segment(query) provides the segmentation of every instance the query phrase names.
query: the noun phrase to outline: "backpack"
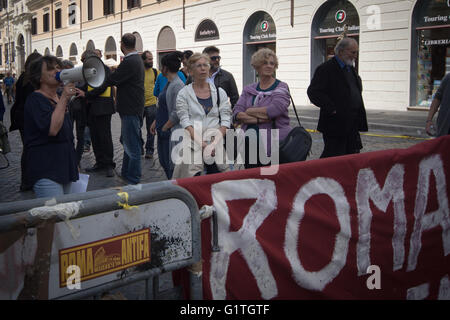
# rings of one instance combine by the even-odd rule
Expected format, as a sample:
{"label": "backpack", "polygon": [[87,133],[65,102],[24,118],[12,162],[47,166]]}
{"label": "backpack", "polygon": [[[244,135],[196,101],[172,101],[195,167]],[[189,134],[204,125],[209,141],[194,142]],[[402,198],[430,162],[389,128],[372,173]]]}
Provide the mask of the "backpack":
{"label": "backpack", "polygon": [[156,82],[157,77],[158,73],[157,75],[157,70],[154,68],[152,68],[154,73],[154,85]]}

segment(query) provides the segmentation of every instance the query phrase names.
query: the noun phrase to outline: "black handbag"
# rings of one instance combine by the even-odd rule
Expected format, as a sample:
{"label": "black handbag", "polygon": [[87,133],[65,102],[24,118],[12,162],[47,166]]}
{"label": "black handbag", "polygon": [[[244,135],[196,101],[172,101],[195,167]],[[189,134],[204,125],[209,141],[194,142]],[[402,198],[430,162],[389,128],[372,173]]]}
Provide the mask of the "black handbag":
{"label": "black handbag", "polygon": [[299,126],[292,129],[284,140],[280,142],[279,149],[279,163],[287,163],[301,161],[305,161],[310,152],[312,144],[312,139],[310,133],[304,128],[302,126],[299,119],[294,102],[291,95],[291,100],[296,116]]}

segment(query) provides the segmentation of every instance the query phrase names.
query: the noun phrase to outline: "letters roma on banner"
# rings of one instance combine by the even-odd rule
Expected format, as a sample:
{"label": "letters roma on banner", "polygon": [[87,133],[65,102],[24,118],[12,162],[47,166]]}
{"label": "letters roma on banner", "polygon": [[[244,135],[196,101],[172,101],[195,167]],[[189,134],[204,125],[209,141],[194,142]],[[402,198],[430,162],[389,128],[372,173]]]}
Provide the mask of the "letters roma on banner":
{"label": "letters roma on banner", "polygon": [[199,206],[214,205],[218,215],[218,236],[220,252],[212,252],[212,218],[202,221],[203,286],[205,299],[450,299],[450,219],[448,198],[450,181],[450,135],[422,143],[410,148],[374,152],[281,165],[276,175],[260,175],[260,168],[178,180],[178,184],[193,194]]}

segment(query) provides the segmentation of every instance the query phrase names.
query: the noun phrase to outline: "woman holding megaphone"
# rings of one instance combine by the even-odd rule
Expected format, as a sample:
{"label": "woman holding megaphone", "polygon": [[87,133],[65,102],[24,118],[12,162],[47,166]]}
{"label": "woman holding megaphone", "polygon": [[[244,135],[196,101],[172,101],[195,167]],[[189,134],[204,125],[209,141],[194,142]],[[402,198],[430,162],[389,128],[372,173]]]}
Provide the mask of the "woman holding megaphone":
{"label": "woman holding megaphone", "polygon": [[26,171],[27,183],[32,186],[37,198],[58,196],[70,192],[71,183],[78,180],[77,158],[74,146],[73,128],[67,108],[70,98],[82,92],[72,83],[65,85],[60,96],[56,92],[61,83],[55,78],[61,67],[59,59],[53,56],[43,56],[32,63],[30,67],[30,81],[36,90],[27,98],[25,105],[24,130],[24,140],[27,158],[26,163]]}

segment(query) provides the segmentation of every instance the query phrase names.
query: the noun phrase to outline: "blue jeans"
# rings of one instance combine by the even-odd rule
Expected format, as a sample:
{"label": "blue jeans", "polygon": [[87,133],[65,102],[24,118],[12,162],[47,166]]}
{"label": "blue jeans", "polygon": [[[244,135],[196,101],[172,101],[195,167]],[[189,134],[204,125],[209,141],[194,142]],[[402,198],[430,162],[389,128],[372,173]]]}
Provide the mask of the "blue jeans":
{"label": "blue jeans", "polygon": [[[154,152],[154,135],[150,132],[150,128],[153,121],[155,120],[156,116],[156,105],[152,105],[144,108],[144,118],[146,126],[147,134],[147,139],[145,145],[145,150],[147,154],[153,154]],[[142,145],[144,145],[144,141],[141,137]]]}
{"label": "blue jeans", "polygon": [[168,136],[166,136],[158,134],[157,146],[159,161],[165,172],[168,179],[171,179],[173,173],[174,167],[173,163],[171,159],[170,148],[170,132],[169,130]]}
{"label": "blue jeans", "polygon": [[70,193],[71,182],[67,184],[63,185],[49,179],[40,179],[34,184],[33,189],[36,196],[36,198],[40,198],[55,197],[66,194]]}
{"label": "blue jeans", "polygon": [[140,116],[134,115],[121,115],[121,136],[120,141],[123,145],[124,153],[121,173],[122,177],[132,184],[139,184],[141,177],[141,121]]}

